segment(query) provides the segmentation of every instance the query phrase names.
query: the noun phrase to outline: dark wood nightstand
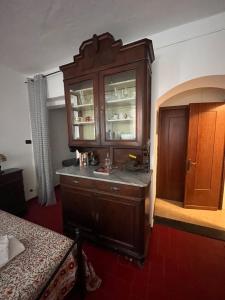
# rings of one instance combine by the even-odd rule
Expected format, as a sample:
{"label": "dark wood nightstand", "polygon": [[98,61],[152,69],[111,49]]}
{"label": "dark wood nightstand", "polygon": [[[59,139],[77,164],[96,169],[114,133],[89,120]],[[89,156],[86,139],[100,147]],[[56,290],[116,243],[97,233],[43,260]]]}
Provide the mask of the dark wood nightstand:
{"label": "dark wood nightstand", "polygon": [[22,216],[25,214],[26,210],[26,203],[25,199],[23,182],[22,169],[18,169],[14,168],[12,169],[8,169],[4,171],[5,172],[0,174],[0,209],[8,212],[18,216]]}

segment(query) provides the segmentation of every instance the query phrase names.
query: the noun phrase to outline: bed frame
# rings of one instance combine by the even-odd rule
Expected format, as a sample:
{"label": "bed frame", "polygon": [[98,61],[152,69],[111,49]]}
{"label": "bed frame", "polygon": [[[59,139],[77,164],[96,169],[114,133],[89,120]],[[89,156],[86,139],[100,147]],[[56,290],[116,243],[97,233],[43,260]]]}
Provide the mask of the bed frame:
{"label": "bed frame", "polygon": [[76,244],[77,246],[76,257],[78,266],[77,275],[77,280],[74,287],[69,293],[68,295],[76,290],[80,295],[80,299],[82,300],[85,298],[86,292],[85,272],[85,268],[84,259],[82,253],[82,236],[80,231],[77,227],[75,230],[75,236],[73,245],[70,248],[67,252],[65,256],[58,266],[41,291],[36,299],[37,300],[41,299],[42,296],[56,274],[67,258],[69,254],[73,249]]}

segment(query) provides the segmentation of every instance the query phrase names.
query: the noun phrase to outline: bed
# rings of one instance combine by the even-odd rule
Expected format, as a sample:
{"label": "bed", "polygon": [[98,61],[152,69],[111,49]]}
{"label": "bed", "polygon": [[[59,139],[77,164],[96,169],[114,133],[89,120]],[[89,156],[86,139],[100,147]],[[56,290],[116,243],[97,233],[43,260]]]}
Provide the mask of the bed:
{"label": "bed", "polygon": [[[0,300],[11,300],[58,299],[63,299],[67,293],[71,290],[79,279],[78,265],[82,265],[77,258],[77,245],[73,240],[55,232],[40,226],[32,223],[0,210],[0,236],[11,235],[15,236],[24,246],[25,250],[0,269]],[[96,276],[91,265],[85,260],[84,266],[87,280],[86,285],[87,289],[92,290],[96,289],[101,283],[100,279]],[[81,253],[80,258],[86,258]]]}

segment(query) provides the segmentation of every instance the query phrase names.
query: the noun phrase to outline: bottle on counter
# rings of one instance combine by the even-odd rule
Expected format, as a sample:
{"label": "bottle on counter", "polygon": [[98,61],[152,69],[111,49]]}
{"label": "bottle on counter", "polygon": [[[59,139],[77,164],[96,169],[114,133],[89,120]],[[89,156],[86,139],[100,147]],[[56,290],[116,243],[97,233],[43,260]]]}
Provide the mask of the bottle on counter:
{"label": "bottle on counter", "polygon": [[75,154],[76,165],[79,165],[80,161],[80,154],[78,150],[77,151],[76,149]]}
{"label": "bottle on counter", "polygon": [[80,159],[79,157],[80,167],[83,167],[84,166],[83,161],[83,153],[80,153]]}
{"label": "bottle on counter", "polygon": [[108,130],[106,136],[108,140],[112,140],[113,139],[113,135],[111,130]]}
{"label": "bottle on counter", "polygon": [[93,152],[91,152],[90,157],[89,165],[90,164],[91,166],[95,166],[98,165],[99,162],[98,161],[95,156]]}
{"label": "bottle on counter", "polygon": [[109,156],[109,153],[107,153],[107,155],[105,159],[105,165],[104,165],[107,170],[110,171],[112,167],[111,164],[111,160]]}
{"label": "bottle on counter", "polygon": [[88,161],[89,163],[88,156],[88,152],[84,152],[83,155],[83,166],[86,166],[84,167],[88,166]]}

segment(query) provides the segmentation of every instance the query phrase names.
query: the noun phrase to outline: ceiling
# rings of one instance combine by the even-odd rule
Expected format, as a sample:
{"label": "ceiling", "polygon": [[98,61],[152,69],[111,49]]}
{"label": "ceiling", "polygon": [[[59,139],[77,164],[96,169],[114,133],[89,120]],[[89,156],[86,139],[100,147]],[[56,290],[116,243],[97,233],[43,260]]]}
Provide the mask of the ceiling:
{"label": "ceiling", "polygon": [[225,11],[225,0],[130,0],[18,0],[0,0],[0,63],[24,74],[32,74],[56,68],[58,66],[72,61],[72,56],[77,53],[79,47],[82,41],[91,37],[95,33],[99,34],[108,31],[112,33],[116,39],[122,38],[124,43],[148,36],[166,29],[216,14]]}

